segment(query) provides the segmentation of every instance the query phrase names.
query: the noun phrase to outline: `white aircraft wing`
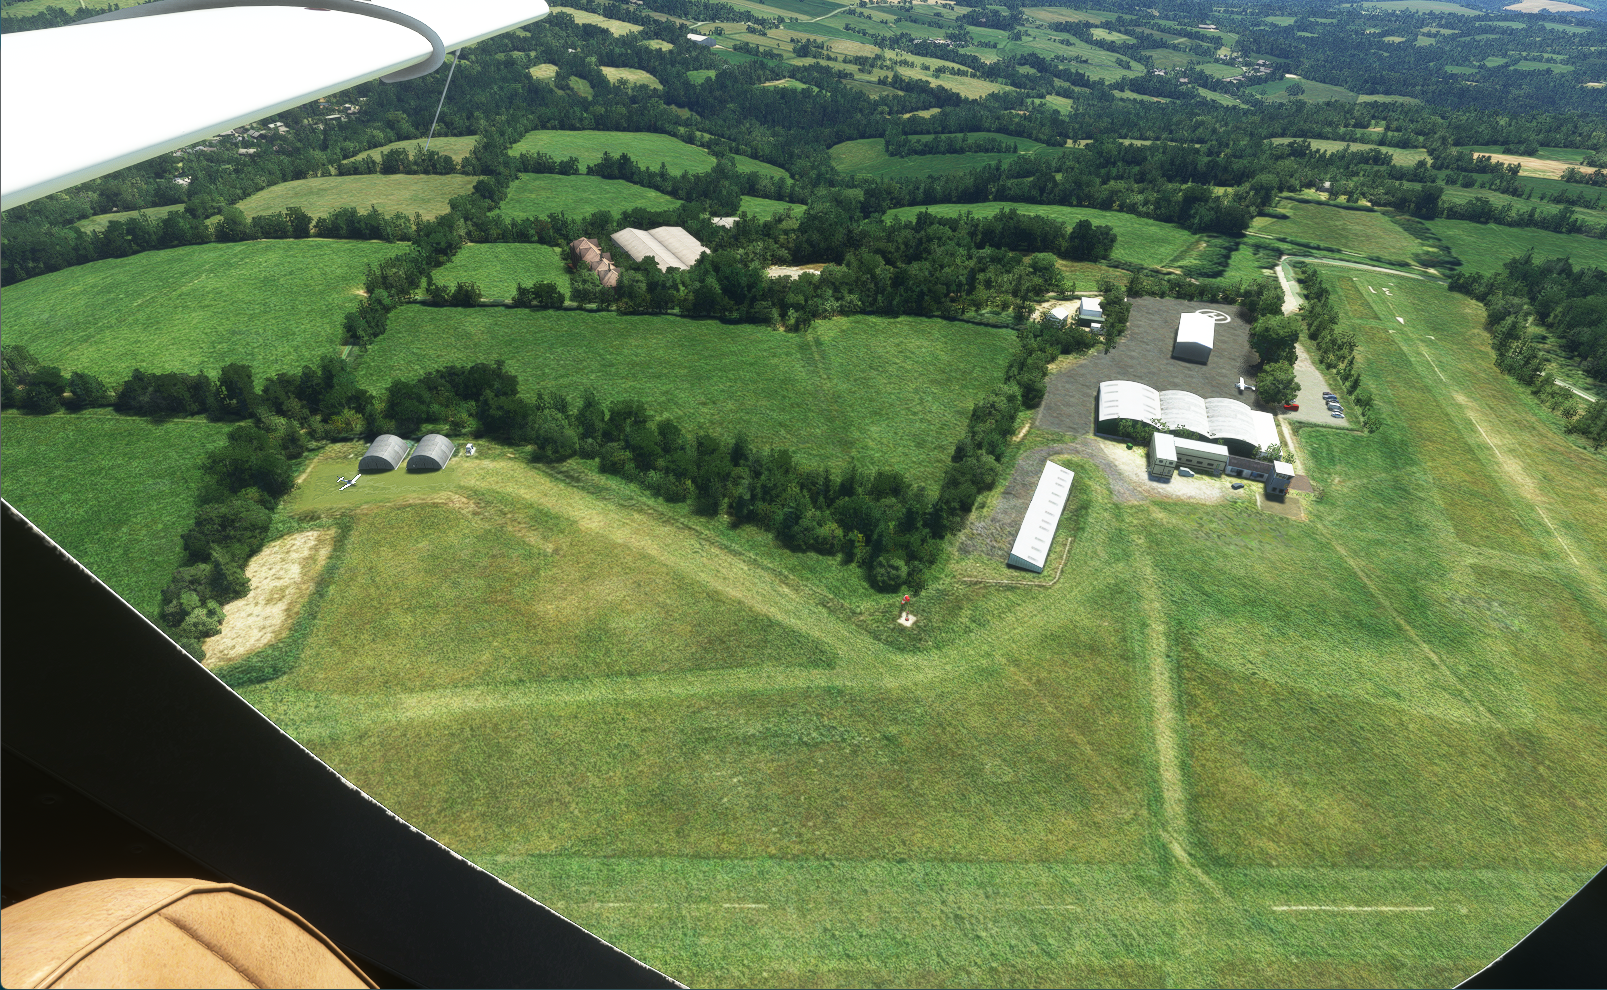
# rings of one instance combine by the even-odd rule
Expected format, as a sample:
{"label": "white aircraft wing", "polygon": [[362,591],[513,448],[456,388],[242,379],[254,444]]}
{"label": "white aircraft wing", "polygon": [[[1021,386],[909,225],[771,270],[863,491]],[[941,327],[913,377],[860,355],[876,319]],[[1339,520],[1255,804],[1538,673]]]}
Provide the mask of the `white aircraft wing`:
{"label": "white aircraft wing", "polygon": [[[430,40],[412,29],[368,16],[298,7],[241,7],[159,15],[8,34],[0,42],[0,209],[6,209],[289,109],[420,62],[433,54]],[[547,16],[546,0],[387,0],[383,5],[416,18],[434,30],[450,52]]]}

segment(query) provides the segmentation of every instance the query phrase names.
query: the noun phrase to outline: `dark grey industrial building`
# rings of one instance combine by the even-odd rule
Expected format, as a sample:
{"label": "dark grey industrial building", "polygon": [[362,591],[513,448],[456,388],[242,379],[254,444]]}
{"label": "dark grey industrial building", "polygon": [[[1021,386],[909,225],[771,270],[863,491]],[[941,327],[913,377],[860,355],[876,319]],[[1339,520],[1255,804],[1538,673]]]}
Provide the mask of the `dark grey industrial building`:
{"label": "dark grey industrial building", "polygon": [[375,439],[360,460],[359,473],[369,473],[389,471],[400,468],[408,449],[408,443],[395,435],[385,434]]}
{"label": "dark grey industrial building", "polygon": [[421,439],[408,461],[408,470],[413,471],[424,471],[439,470],[445,467],[455,452],[455,446],[444,436],[437,434],[429,434]]}

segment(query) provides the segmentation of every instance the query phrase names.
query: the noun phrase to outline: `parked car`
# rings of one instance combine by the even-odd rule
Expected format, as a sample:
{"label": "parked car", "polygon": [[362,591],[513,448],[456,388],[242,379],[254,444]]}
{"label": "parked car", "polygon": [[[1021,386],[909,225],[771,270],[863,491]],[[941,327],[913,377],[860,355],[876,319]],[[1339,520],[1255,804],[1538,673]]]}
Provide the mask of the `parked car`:
{"label": "parked car", "polygon": [[1184,467],[1179,467],[1177,472],[1180,476],[1187,477],[1194,477],[1195,472],[1188,468]]}
{"label": "parked car", "polygon": [[1347,418],[1343,412],[1332,412],[1331,414],[1332,418],[1342,419],[1342,420]]}
{"label": "parked car", "polygon": [[1231,489],[1238,490],[1244,488],[1244,484],[1239,482],[1231,483]]}
{"label": "parked car", "polygon": [[1284,410],[1293,411],[1298,411],[1300,407],[1298,403],[1286,403],[1282,406]]}

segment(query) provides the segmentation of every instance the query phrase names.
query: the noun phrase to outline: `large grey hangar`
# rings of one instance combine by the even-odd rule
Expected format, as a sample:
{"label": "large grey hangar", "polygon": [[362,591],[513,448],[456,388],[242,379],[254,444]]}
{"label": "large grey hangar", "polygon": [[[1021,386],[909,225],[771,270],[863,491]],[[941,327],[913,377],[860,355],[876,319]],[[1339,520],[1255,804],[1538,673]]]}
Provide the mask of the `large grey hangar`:
{"label": "large grey hangar", "polygon": [[413,471],[432,471],[444,468],[455,452],[455,447],[450,440],[439,434],[429,434],[422,438],[408,461],[408,470]]}
{"label": "large grey hangar", "polygon": [[400,467],[408,449],[408,443],[395,435],[385,434],[375,439],[361,458],[358,469],[360,473],[374,473],[394,470]]}

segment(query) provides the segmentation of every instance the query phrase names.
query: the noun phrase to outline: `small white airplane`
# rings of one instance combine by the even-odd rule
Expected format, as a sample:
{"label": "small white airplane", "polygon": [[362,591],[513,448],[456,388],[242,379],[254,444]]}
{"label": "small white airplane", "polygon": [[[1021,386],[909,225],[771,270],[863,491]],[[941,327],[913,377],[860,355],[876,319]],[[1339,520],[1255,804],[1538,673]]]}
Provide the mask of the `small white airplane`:
{"label": "small white airplane", "polygon": [[[338,490],[343,491],[355,485],[360,479],[362,475],[359,474],[346,483]],[[342,480],[346,480],[343,477]]]}
{"label": "small white airplane", "polygon": [[1255,391],[1255,387],[1252,385],[1247,385],[1242,377],[1238,378],[1237,387],[1240,393],[1241,393],[1247,389],[1251,391]]}

